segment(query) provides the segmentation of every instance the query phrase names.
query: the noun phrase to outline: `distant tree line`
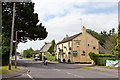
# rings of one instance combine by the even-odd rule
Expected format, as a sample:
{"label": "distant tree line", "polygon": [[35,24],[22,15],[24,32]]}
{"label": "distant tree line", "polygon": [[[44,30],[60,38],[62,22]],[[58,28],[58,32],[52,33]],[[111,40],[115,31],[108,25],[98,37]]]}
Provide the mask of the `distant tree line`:
{"label": "distant tree line", "polygon": [[101,31],[101,33],[96,32],[90,29],[87,29],[88,34],[89,33],[97,39],[98,39],[101,46],[110,51],[116,46],[117,42],[117,34],[118,36],[117,31],[116,33],[114,28],[113,27],[110,31],[109,29],[109,32],[105,31]]}

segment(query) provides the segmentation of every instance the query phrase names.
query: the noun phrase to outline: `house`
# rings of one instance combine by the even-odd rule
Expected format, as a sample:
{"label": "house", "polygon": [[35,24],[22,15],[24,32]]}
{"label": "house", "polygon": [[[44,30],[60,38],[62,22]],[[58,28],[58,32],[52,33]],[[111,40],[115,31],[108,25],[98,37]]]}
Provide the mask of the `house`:
{"label": "house", "polygon": [[40,52],[42,55],[42,61],[43,59],[44,54],[47,50],[48,52],[48,50],[51,45],[51,43],[45,43],[41,49],[40,48]]}
{"label": "house", "polygon": [[70,36],[66,35],[66,38],[65,38],[61,41],[58,43],[57,44],[57,53],[56,51],[57,55],[57,59],[60,59],[61,62],[67,62],[69,61],[73,63],[75,62],[86,63],[93,63],[93,62],[90,58],[88,54],[91,52],[93,52],[97,54],[99,54],[99,40],[98,40],[90,34],[87,32],[86,33],[86,29],[83,25],[82,32],[83,33],[79,33],[69,37]]}

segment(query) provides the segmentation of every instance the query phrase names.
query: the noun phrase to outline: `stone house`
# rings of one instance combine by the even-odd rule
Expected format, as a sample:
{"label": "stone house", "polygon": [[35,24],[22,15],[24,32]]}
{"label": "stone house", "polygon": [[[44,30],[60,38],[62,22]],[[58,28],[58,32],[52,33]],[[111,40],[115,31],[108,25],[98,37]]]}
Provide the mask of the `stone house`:
{"label": "stone house", "polygon": [[91,52],[93,52],[97,54],[99,54],[99,40],[98,40],[90,34],[86,32],[86,29],[83,25],[82,32],[83,33],[79,33],[75,35],[68,37],[70,36],[66,35],[66,38],[65,38],[61,41],[58,43],[57,44],[57,52],[56,50],[57,59],[60,59],[61,62],[66,62],[70,61],[72,63],[76,62],[85,63],[93,63],[93,62],[90,58],[88,54]]}

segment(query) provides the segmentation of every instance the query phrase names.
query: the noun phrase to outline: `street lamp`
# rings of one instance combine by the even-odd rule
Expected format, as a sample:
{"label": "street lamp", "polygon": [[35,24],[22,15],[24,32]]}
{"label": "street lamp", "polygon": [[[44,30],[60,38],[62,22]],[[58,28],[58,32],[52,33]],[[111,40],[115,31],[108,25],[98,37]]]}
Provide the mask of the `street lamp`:
{"label": "street lamp", "polygon": [[17,48],[17,33],[20,32],[24,32],[22,30],[20,31],[16,31],[16,38],[15,49],[15,68],[17,68],[17,60],[16,62],[17,58],[17,50],[16,52]]}

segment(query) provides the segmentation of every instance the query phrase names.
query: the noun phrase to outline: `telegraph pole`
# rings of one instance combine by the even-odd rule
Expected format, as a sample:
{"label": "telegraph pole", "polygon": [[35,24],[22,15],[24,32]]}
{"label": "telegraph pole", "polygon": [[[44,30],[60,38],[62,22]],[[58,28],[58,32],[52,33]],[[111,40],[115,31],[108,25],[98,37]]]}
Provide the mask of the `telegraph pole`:
{"label": "telegraph pole", "polygon": [[9,70],[11,70],[11,64],[12,54],[13,46],[13,42],[14,30],[14,26],[15,14],[15,1],[13,4],[13,14],[12,23],[11,36],[10,46],[10,50],[9,63]]}

